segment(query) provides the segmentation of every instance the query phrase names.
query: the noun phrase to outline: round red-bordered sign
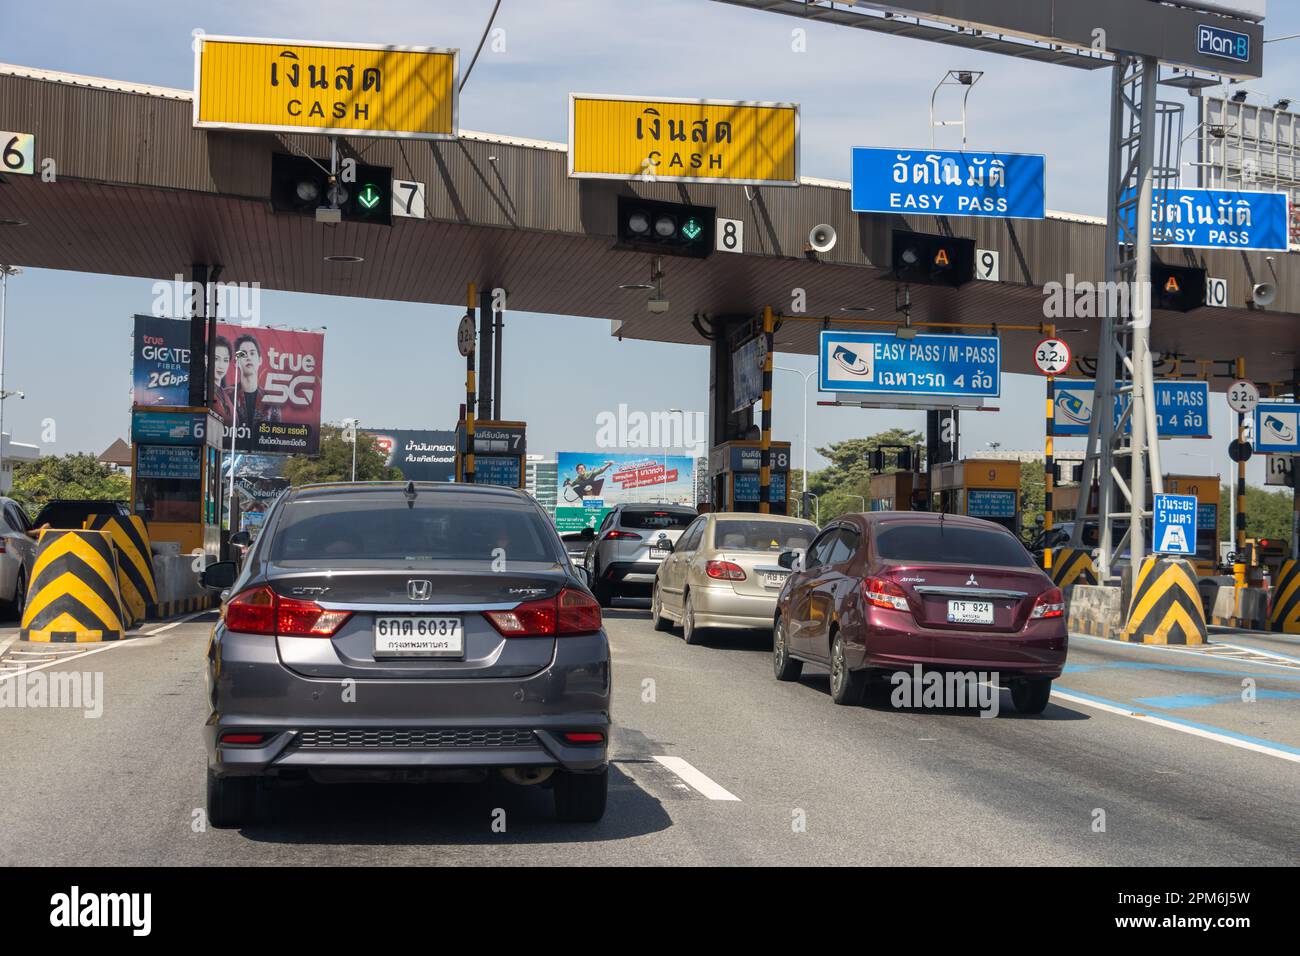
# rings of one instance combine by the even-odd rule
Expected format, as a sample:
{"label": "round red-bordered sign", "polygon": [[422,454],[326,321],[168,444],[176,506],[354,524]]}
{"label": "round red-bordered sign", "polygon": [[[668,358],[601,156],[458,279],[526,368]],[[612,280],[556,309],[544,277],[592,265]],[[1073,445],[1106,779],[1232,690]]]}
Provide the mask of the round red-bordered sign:
{"label": "round red-bordered sign", "polygon": [[1034,353],[1035,364],[1043,374],[1052,376],[1059,375],[1068,370],[1071,362],[1071,352],[1067,343],[1062,340],[1054,338],[1048,338],[1041,341],[1035,346]]}

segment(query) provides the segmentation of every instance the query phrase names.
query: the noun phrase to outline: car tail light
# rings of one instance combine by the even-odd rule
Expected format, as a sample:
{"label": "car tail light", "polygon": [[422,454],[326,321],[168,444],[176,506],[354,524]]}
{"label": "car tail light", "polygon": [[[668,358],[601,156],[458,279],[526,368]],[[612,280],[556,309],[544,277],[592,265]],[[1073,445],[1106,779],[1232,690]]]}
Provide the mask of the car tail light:
{"label": "car tail light", "polygon": [[350,616],[351,612],[324,609],[315,602],[281,597],[265,584],[242,592],[227,603],[224,613],[227,628],[236,632],[279,636],[331,637]]}
{"label": "car tail light", "polygon": [[710,578],[737,581],[746,579],[746,572],[738,565],[729,561],[721,561],[713,560],[706,563],[705,572]]}
{"label": "car tail light", "polygon": [[504,637],[572,635],[597,632],[601,626],[601,614],[598,602],[583,591],[565,588],[557,596],[525,602],[510,610],[485,612],[484,615]]}
{"label": "car tail light", "polygon": [[620,539],[627,540],[641,540],[643,536],[634,532],[614,529],[606,533],[606,540],[616,540]]}
{"label": "car tail light", "polygon": [[597,732],[567,732],[562,735],[566,742],[583,744],[590,743],[600,743],[604,741],[604,734]]}
{"label": "car tail light", "polygon": [[863,581],[863,593],[865,598],[872,606],[889,609],[908,610],[909,606],[905,593],[899,585],[888,579],[877,577],[869,577]]}
{"label": "car tail light", "polygon": [[1037,598],[1030,615],[1032,619],[1057,618],[1064,616],[1065,603],[1062,591],[1054,587],[1041,593]]}
{"label": "car tail light", "polygon": [[229,732],[222,734],[220,744],[248,745],[255,745],[260,744],[266,740],[268,735],[260,733],[234,733]]}

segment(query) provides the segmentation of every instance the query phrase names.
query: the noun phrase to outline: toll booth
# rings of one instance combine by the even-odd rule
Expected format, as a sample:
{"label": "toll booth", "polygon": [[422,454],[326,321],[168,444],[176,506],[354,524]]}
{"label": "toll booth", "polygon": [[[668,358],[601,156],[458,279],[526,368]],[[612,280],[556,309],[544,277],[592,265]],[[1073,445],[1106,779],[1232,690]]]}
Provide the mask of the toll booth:
{"label": "toll booth", "polygon": [[132,511],[145,521],[151,542],[177,542],[182,553],[204,552],[218,558],[221,544],[221,441],[224,425],[208,409],[193,407],[134,406],[132,412]]}
{"label": "toll booth", "polygon": [[938,465],[931,472],[931,509],[945,513],[966,515],[993,521],[1019,535],[1021,528],[1021,508],[1020,491],[1021,463],[1013,460],[991,460],[967,459]]}
{"label": "toll booth", "polygon": [[[475,422],[474,449],[475,483],[524,489],[526,477],[526,422],[482,420]],[[466,430],[463,418],[457,425],[456,481],[465,481]]]}
{"label": "toll booth", "polygon": [[1165,475],[1163,488],[1167,494],[1191,495],[1197,498],[1197,516],[1196,549],[1194,564],[1199,574],[1208,576],[1216,573],[1219,563],[1218,526],[1218,511],[1220,500],[1220,479],[1216,476]]}
{"label": "toll booth", "polygon": [[[709,474],[711,497],[715,511],[759,512],[761,489],[760,482],[761,442],[754,440],[731,440],[712,447],[709,456]],[[770,514],[785,515],[791,514],[789,494],[790,443],[773,441],[770,445]]]}
{"label": "toll booth", "polygon": [[908,471],[899,471],[891,473],[872,476],[869,487],[869,510],[874,511],[926,511],[930,502],[926,475]]}

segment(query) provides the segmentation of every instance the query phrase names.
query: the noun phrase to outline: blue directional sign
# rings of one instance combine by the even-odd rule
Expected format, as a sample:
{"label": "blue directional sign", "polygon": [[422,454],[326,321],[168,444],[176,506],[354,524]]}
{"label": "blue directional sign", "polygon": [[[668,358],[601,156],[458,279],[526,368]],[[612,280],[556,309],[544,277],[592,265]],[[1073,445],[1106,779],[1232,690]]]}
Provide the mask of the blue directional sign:
{"label": "blue directional sign", "polygon": [[819,351],[819,390],[832,392],[877,393],[885,395],[995,397],[1000,394],[1000,340],[995,336],[918,335],[913,339],[901,339],[890,333],[838,331],[821,331]]}
{"label": "blue directional sign", "polygon": [[1260,402],[1255,409],[1255,437],[1254,450],[1258,452],[1300,454],[1300,404],[1273,402]]}
{"label": "blue directional sign", "polygon": [[[1168,188],[1156,190],[1153,196],[1152,217],[1152,240],[1154,244],[1180,247],[1288,251],[1289,196],[1286,192],[1238,191],[1218,189]],[[1129,224],[1134,223],[1135,207],[1129,206],[1125,208]]]}
{"label": "blue directional sign", "polygon": [[[1209,437],[1209,385],[1203,381],[1156,381],[1155,390],[1158,438],[1192,438]],[[1095,392],[1095,382],[1091,380],[1072,380],[1056,378],[1053,434],[1058,437],[1087,435],[1092,414]],[[1116,393],[1113,419],[1117,424],[1131,401],[1129,395]],[[1125,419],[1125,435],[1130,431],[1131,423]]]}
{"label": "blue directional sign", "polygon": [[1033,154],[855,147],[851,151],[851,203],[853,212],[898,213],[1039,219],[1045,216],[1045,156]]}
{"label": "blue directional sign", "polygon": [[1154,494],[1152,542],[1153,552],[1189,556],[1195,553],[1197,521],[1197,497],[1188,495]]}

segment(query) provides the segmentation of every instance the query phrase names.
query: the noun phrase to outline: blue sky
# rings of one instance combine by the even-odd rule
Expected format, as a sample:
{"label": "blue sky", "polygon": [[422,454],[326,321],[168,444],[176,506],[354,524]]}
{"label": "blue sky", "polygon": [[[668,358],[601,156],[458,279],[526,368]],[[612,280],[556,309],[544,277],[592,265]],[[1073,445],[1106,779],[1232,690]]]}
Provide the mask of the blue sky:
{"label": "blue sky", "polygon": [[[484,50],[461,98],[461,124],[468,129],[563,141],[569,91],[794,101],[802,107],[802,172],[809,176],[847,180],[850,146],[927,144],[929,93],[948,68],[986,71],[969,99],[969,145],[1048,155],[1048,208],[1103,215],[1106,168],[1107,76],[807,23],[807,53],[791,52],[791,32],[801,21],[699,0],[504,0],[496,25],[504,29],[505,51]],[[49,2],[7,9],[0,32],[0,61],[181,88],[192,85],[190,32],[461,47],[467,65],[492,5],[491,0],[438,0],[275,2]],[[150,311],[152,281],[30,269],[10,282],[5,387],[24,390],[27,399],[5,401],[4,426],[17,441],[40,442],[45,419],[56,423],[55,441],[42,443],[43,452],[99,451],[129,430],[131,314]],[[503,417],[528,420],[530,450],[548,453],[594,448],[597,412],[618,408],[703,410],[707,399],[706,348],[614,340],[603,320],[520,313],[507,315]],[[463,392],[463,364],[452,347],[459,308],[265,292],[262,299],[264,324],[326,328],[324,411],[330,421],[354,416],[373,427],[452,427]],[[995,440],[1005,449],[1042,449],[1042,380],[1007,375],[997,413],[965,416],[961,452],[973,457]],[[811,407],[808,420],[812,447],[894,426],[924,428],[924,414]],[[1221,397],[1215,396],[1213,430],[1222,440],[1165,443],[1166,471],[1226,473],[1229,414]],[[1271,98],[1300,95],[1300,40],[1268,47],[1265,76],[1247,86]],[[796,464],[801,456],[801,379],[776,372],[774,437],[793,441]],[[1298,5],[1274,1],[1266,36],[1300,32]],[[779,354],[777,364],[809,371],[814,358]],[[938,145],[956,145],[955,132],[941,130]],[[1252,463],[1252,480],[1262,481],[1262,464]],[[1196,125],[1191,100],[1184,129]],[[1058,440],[1058,452],[1082,445]]]}

